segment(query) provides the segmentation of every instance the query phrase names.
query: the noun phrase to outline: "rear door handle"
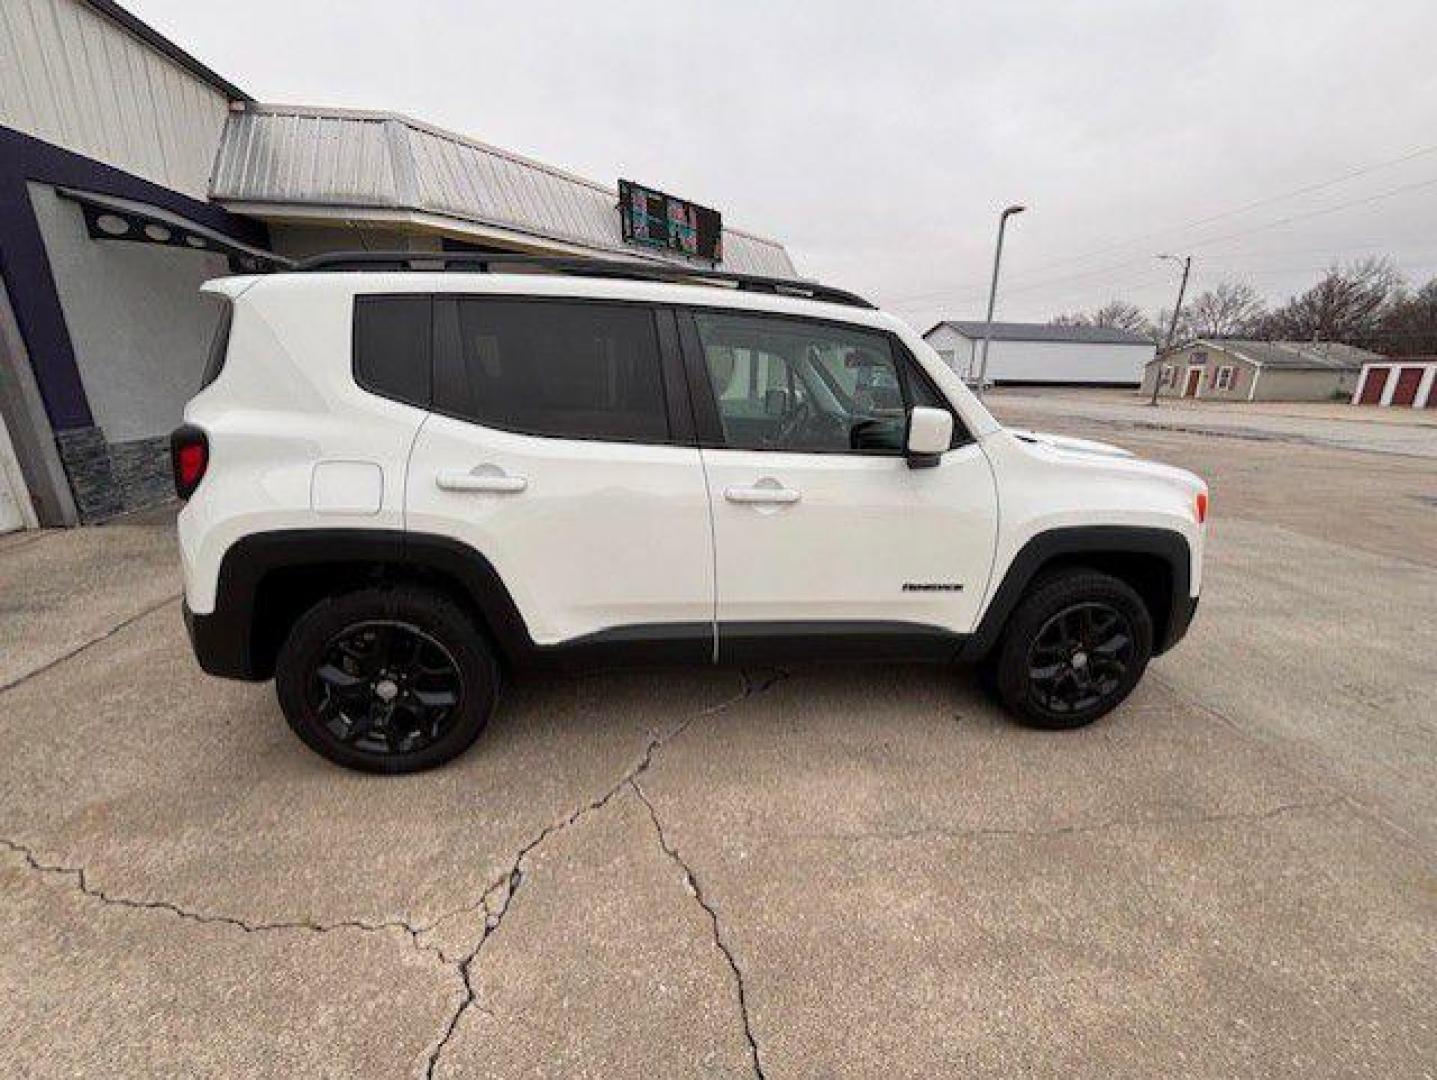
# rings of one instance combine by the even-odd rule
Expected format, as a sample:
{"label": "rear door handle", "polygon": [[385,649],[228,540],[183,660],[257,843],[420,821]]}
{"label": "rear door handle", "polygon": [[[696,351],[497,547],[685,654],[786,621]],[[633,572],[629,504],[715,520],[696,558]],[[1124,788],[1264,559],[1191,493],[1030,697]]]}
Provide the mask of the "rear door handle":
{"label": "rear door handle", "polygon": [[801,491],[774,485],[761,484],[753,486],[730,486],[725,489],[725,498],[731,502],[743,504],[792,504],[801,500]]}
{"label": "rear door handle", "polygon": [[439,488],[448,491],[466,493],[482,493],[513,494],[523,492],[527,486],[527,479],[493,472],[469,472],[458,470],[443,470],[436,475],[436,483]]}

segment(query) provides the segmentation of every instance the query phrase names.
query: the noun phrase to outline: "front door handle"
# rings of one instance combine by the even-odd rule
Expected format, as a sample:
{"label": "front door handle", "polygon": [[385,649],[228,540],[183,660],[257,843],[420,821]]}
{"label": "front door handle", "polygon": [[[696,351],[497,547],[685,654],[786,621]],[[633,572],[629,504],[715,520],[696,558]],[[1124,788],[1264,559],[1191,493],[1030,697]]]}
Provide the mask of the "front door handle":
{"label": "front door handle", "polygon": [[801,500],[801,491],[780,486],[776,484],[765,484],[761,483],[753,486],[730,486],[725,489],[725,498],[731,502],[743,504],[792,504]]}
{"label": "front door handle", "polygon": [[523,477],[507,475],[500,472],[469,472],[458,470],[443,470],[436,475],[436,483],[439,488],[448,491],[466,493],[480,493],[513,494],[523,492],[527,486],[527,480]]}

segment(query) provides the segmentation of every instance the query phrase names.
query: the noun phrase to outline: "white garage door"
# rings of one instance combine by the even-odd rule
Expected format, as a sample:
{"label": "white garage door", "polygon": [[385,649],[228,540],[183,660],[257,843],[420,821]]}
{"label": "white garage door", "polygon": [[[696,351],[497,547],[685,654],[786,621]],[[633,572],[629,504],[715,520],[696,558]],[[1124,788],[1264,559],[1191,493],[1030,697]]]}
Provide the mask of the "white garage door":
{"label": "white garage door", "polygon": [[27,523],[27,516],[23,510],[25,493],[18,466],[3,418],[0,418],[0,535],[24,527]]}

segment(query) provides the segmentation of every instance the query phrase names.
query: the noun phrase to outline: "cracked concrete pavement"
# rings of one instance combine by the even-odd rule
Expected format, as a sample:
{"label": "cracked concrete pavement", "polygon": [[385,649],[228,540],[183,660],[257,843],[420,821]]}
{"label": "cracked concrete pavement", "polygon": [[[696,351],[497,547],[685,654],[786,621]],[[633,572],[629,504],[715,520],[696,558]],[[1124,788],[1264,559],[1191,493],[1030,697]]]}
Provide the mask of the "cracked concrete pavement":
{"label": "cracked concrete pavement", "polygon": [[164,514],[89,531],[0,539],[0,1021],[11,1075],[829,1076],[1234,1074],[1431,1076],[1437,1056],[1437,793],[1432,702],[1437,695],[1437,546],[1430,461],[1065,419],[997,399],[1006,420],[1120,443],[1208,475],[1215,505],[1206,594],[1190,639],[1158,663],[1125,709],[1092,729],[1053,735],[1014,727],[961,672],[900,667],[605,673],[516,684],[480,744],[451,767],[413,778],[360,777],[325,765],[290,736],[267,688],[205,679],[189,657],[178,615],[176,561]]}

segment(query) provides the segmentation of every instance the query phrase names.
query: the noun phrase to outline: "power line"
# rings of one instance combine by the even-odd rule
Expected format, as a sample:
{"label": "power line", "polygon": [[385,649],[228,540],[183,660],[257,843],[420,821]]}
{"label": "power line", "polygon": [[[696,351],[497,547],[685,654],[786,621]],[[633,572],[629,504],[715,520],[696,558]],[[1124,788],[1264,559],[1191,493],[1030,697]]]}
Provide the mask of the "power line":
{"label": "power line", "polygon": [[[1125,276],[1121,279],[1081,284],[1054,292],[1050,302],[1056,307],[1074,302],[1073,298],[1084,298],[1096,296],[1106,299],[1121,299],[1123,294],[1138,289],[1171,284],[1168,277],[1151,273],[1134,276]],[[1319,263],[1262,268],[1232,272],[1235,277],[1267,277],[1308,272],[1318,274],[1331,268],[1331,260]],[[1437,253],[1427,253],[1395,261],[1399,270],[1405,269],[1410,273],[1421,267],[1437,267]],[[900,310],[929,306],[927,302],[915,301],[885,301],[885,306]],[[951,297],[965,306],[967,301],[981,301],[979,294],[969,293]]]}
{"label": "power line", "polygon": [[1380,193],[1327,207],[1291,215],[1257,227],[1202,240],[1188,244],[1189,247],[1198,247],[1230,239],[1242,237],[1295,222],[1363,205],[1369,204],[1412,191],[1437,185],[1437,176],[1399,186]]}
{"label": "power line", "polygon": [[[1285,225],[1376,202],[1437,184],[1437,177],[1430,177],[1371,195],[1326,207],[1290,215],[1250,228],[1186,243],[1184,247],[1191,249],[1241,238]],[[1146,258],[1126,260],[1122,262],[1021,284],[1023,277],[1017,278],[1020,284],[1004,288],[1004,295],[1020,295],[1065,282],[1108,273],[1145,262]],[[951,289],[940,292],[918,294],[890,300],[890,303],[936,299],[951,295]]]}
{"label": "power line", "polygon": [[1350,170],[1335,177],[1296,188],[1257,200],[1177,226],[1151,231],[1100,249],[1050,261],[1035,268],[1042,269],[1082,260],[1149,241],[1155,238],[1185,231],[1249,212],[1267,205],[1334,187],[1358,177],[1408,162],[1437,151],[1437,144],[1413,150],[1402,155]]}

